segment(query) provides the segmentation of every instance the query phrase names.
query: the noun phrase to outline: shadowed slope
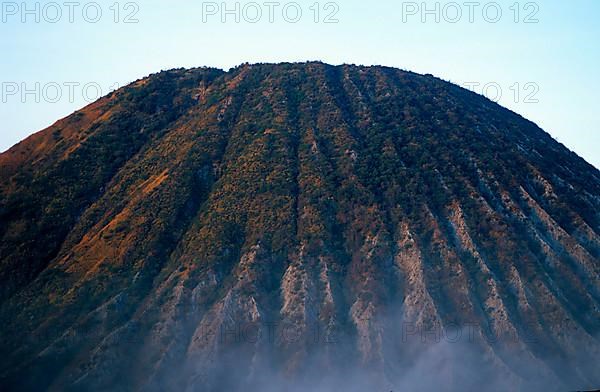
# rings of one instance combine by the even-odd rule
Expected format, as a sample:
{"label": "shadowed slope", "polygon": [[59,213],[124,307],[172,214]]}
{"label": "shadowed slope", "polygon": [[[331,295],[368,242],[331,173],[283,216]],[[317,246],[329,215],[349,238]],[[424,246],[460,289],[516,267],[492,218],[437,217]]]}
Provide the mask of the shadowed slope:
{"label": "shadowed slope", "polygon": [[236,390],[250,384],[257,390],[280,390],[286,383],[301,388],[364,390],[431,387],[442,381],[449,389],[464,390],[486,383],[491,388],[580,388],[598,386],[600,315],[600,173],[527,120],[479,96],[437,79],[385,67],[334,66],[311,64],[245,65],[227,72],[210,69],[175,70],[153,75],[114,93],[0,155],[0,319],[2,323],[0,374],[4,384],[20,390],[123,390],[140,389]]}

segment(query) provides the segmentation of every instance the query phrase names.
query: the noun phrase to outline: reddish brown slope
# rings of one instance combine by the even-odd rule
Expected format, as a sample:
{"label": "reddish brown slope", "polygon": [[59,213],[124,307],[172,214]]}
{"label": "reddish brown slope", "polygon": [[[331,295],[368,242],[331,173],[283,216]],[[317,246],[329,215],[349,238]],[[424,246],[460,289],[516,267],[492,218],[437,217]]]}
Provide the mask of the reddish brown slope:
{"label": "reddish brown slope", "polygon": [[[0,375],[14,389],[146,389],[236,390],[247,384],[257,390],[281,389],[284,382],[302,388],[377,389],[431,387],[442,381],[449,389],[464,390],[488,384],[489,388],[584,388],[598,383],[600,315],[600,174],[533,124],[487,100],[437,79],[383,67],[331,66],[313,63],[243,66],[225,73],[208,69],[165,71],[107,97],[93,120],[63,120],[73,126],[53,144],[48,129],[30,141],[33,153],[6,170],[0,212],[0,276],[6,283],[0,313],[2,328]],[[435,333],[462,328],[462,339],[435,339]],[[14,151],[1,155],[0,162],[9,162]]]}

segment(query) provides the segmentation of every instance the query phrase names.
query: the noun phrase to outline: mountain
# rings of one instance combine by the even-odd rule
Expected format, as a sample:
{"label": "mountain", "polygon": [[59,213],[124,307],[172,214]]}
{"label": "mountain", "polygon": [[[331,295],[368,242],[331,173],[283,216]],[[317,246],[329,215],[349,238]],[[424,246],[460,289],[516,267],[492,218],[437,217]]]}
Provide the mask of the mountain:
{"label": "mountain", "polygon": [[0,157],[0,383],[10,391],[144,390],[230,391],[553,390],[600,387],[600,172],[529,121],[483,97],[436,78],[385,67],[286,64],[244,64],[227,72],[210,68],[168,70],[134,82],[19,143]]}

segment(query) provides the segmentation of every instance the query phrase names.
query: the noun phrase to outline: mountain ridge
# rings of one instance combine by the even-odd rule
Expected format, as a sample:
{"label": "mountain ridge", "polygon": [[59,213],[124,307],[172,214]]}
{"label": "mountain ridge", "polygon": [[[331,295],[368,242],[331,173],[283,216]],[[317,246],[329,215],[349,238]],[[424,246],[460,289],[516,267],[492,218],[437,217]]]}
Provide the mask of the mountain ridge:
{"label": "mountain ridge", "polygon": [[[227,72],[211,68],[164,70],[116,91],[0,154],[0,319],[3,323],[0,377],[16,389],[140,389],[237,390],[245,383],[269,390],[309,375],[324,388],[342,385],[350,389],[420,385],[424,374],[439,367],[457,391],[489,380],[494,387],[587,387],[599,382],[592,361],[599,353],[600,172],[526,119],[474,93],[435,78],[386,67],[330,66],[322,63],[242,65]],[[473,341],[422,343],[422,334],[473,325]],[[264,338],[223,340],[218,331],[233,331],[245,325],[262,332]],[[332,343],[313,342],[314,330]],[[466,371],[455,361],[468,357]]]}

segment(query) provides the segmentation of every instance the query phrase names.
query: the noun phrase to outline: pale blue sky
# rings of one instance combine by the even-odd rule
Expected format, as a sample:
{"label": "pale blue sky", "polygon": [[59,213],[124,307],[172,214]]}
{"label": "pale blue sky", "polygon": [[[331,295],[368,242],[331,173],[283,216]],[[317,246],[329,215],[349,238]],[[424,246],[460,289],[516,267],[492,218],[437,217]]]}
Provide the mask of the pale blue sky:
{"label": "pale blue sky", "polygon": [[[95,19],[95,8],[85,1],[73,7],[73,23],[69,23],[69,8],[61,1],[39,3],[39,23],[34,22],[36,1],[25,2],[33,14],[24,14],[20,2],[2,2],[3,13],[0,22],[0,79],[3,94],[0,98],[0,151],[87,104],[82,87],[88,83],[88,100],[94,97],[96,84],[106,93],[116,84],[123,85],[154,72],[175,67],[213,66],[227,69],[241,63],[319,60],[330,63],[380,64],[434,75],[461,85],[470,82],[481,83],[475,90],[481,93],[484,85],[488,84],[488,96],[495,97],[498,86],[503,94],[500,103],[533,121],[595,166],[600,167],[600,118],[599,114],[600,68],[600,0],[518,2],[514,1],[481,2],[473,8],[473,24],[464,1],[429,1],[426,8],[434,10],[438,2],[440,22],[436,23],[434,13],[423,24],[421,2],[337,0],[336,23],[323,23],[324,17],[336,9],[325,0],[319,3],[319,23],[314,22],[314,0],[297,2],[303,13],[299,23],[286,22],[282,14],[283,6],[288,4],[288,18],[294,18],[296,6],[284,0],[275,8],[273,24],[269,22],[268,8],[263,0],[254,1],[264,12],[257,24],[243,19],[242,7],[246,6],[246,16],[254,19],[256,8],[247,5],[253,1],[240,1],[240,23],[236,23],[233,14],[222,24],[220,11],[203,19],[203,10],[212,8],[201,0],[143,1],[132,4],[112,1],[96,1],[103,13],[98,23],[84,20],[83,9],[86,4],[87,19]],[[35,91],[35,83],[40,83],[39,104],[34,93],[21,97],[22,86]],[[134,10],[137,23],[124,24],[123,19]],[[56,23],[48,23],[56,17],[56,4],[63,15]],[[73,87],[73,100],[69,96],[69,87],[64,83],[80,83]],[[463,16],[454,24],[448,19],[457,19],[457,3]],[[114,8],[120,9],[118,24],[114,22]],[[60,87],[61,97],[57,97],[54,82]],[[496,18],[496,8],[502,9],[502,17]],[[228,8],[233,9],[235,2],[229,1]],[[19,91],[11,95],[16,85]]]}

